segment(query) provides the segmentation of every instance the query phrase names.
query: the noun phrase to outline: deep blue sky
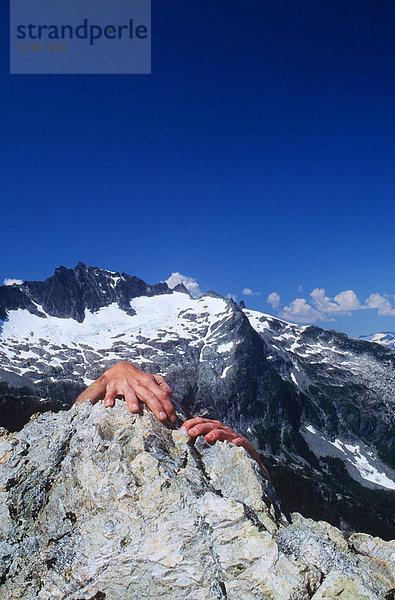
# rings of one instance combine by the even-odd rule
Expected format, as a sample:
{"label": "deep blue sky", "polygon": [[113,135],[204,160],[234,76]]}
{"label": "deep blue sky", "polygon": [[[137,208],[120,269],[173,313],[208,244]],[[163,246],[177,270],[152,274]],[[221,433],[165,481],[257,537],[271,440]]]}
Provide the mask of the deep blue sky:
{"label": "deep blue sky", "polygon": [[[250,307],[279,315],[296,298],[304,298],[312,305],[311,290],[324,287],[330,299],[343,290],[353,290],[362,303],[370,294],[395,295],[394,276],[394,108],[395,104],[394,57],[395,3],[391,0],[227,0],[152,1],[152,75],[100,76],[25,76],[8,74],[8,15],[2,7],[1,108],[2,255],[0,278],[45,279],[61,264],[72,268],[80,261],[112,270],[129,272],[153,283],[167,278],[174,270],[197,279],[202,289],[213,289],[222,294],[233,293]],[[326,313],[337,320],[317,323],[355,335],[395,329],[395,316],[377,316],[377,309],[355,311],[347,317]],[[274,290],[282,297],[276,312],[265,300]],[[246,287],[261,294],[246,297],[240,292]],[[386,298],[394,308],[395,296]]]}

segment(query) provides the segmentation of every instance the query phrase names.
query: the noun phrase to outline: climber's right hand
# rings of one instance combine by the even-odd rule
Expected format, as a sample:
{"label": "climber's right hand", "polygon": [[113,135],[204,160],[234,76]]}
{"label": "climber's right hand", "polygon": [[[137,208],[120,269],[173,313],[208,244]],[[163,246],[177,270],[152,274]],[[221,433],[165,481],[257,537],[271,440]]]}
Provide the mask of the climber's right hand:
{"label": "climber's right hand", "polygon": [[105,371],[102,376],[85,389],[77,398],[75,402],[82,402],[88,399],[94,404],[103,398],[105,406],[114,407],[116,397],[123,397],[132,413],[138,413],[140,409],[139,401],[143,402],[155,415],[161,421],[167,420],[176,423],[176,416],[174,407],[170,399],[173,392],[166,382],[162,375],[147,373],[127,362],[122,361],[117,363]]}

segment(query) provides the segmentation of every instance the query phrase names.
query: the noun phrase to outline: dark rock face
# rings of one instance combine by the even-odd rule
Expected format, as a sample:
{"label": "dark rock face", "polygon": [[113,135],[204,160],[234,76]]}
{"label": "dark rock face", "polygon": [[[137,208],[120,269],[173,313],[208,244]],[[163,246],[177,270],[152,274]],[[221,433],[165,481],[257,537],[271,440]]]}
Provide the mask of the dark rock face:
{"label": "dark rock face", "polygon": [[39,314],[39,312],[27,294],[22,290],[20,286],[14,285],[9,286],[0,286],[0,319],[3,320],[7,318],[7,311],[12,310],[17,310],[18,308],[27,309],[33,314]]}
{"label": "dark rock face", "polygon": [[42,282],[25,282],[19,286],[1,286],[0,291],[0,318],[5,319],[6,311],[18,308],[26,308],[35,314],[40,314],[34,304],[39,304],[48,315],[64,318],[72,318],[80,322],[84,321],[85,309],[94,311],[115,302],[123,309],[130,313],[130,299],[135,297],[171,293],[166,283],[161,283],[150,286],[140,279],[123,273],[119,274],[88,266],[80,262],[74,269],[68,269],[62,266],[56,269],[54,275]]}
{"label": "dark rock face", "polygon": [[300,334],[286,339],[291,326],[278,322],[276,329],[277,340],[274,344],[270,334],[263,332],[262,337],[277,353],[271,361],[272,365],[276,360],[281,363],[279,369],[283,379],[293,382],[291,373],[297,381],[297,389],[306,397],[301,416],[302,421],[311,423],[327,436],[362,440],[366,443],[375,445],[382,454],[388,464],[395,468],[393,403],[395,352],[380,345],[350,338],[344,334],[334,331],[324,330],[314,326],[300,328]]}
{"label": "dark rock face", "polygon": [[[394,426],[395,352],[371,342],[351,339],[338,332],[289,324],[273,317],[250,311],[212,292],[194,300],[182,285],[171,291],[165,283],[150,286],[138,278],[85,266],[81,262],[74,270],[61,267],[47,281],[0,288],[1,310],[9,312],[9,320],[4,325],[0,355],[0,380],[3,384],[0,406],[0,424],[11,430],[19,429],[34,412],[67,408],[83,388],[117,360],[127,360],[151,373],[163,373],[179,400],[195,414],[206,414],[223,421],[251,438],[270,459],[272,474],[279,489],[284,490],[283,507],[289,513],[304,507],[305,515],[327,520],[346,529],[361,529],[388,539],[395,535],[395,530],[391,515],[394,511],[394,495],[390,483],[395,481]],[[22,323],[12,310],[25,308],[32,314],[31,327],[28,315]],[[109,311],[95,321],[95,312],[111,305],[117,306],[116,313]],[[367,476],[360,467],[361,461],[368,461],[372,475]],[[75,319],[71,335],[65,317]]]}

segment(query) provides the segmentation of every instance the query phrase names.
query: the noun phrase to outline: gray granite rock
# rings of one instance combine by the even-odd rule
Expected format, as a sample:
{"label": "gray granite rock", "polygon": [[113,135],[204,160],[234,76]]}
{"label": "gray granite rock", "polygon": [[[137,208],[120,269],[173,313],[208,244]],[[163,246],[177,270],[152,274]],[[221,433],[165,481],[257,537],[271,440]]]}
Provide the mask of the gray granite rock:
{"label": "gray granite rock", "polygon": [[395,585],[393,565],[393,544],[356,533],[348,542],[340,531],[326,523],[312,521],[295,514],[292,526],[277,522],[263,500],[264,489],[254,463],[242,449],[225,442],[210,446],[201,441],[193,445],[185,432],[167,429],[149,413],[136,416],[129,413],[124,404],[118,400],[114,409],[105,409],[101,403],[93,407],[86,403],[57,414],[48,413],[35,417],[18,433],[0,432],[0,595],[1,599],[136,600],[154,599],[173,600],[299,600],[337,598],[364,599],[388,598]]}

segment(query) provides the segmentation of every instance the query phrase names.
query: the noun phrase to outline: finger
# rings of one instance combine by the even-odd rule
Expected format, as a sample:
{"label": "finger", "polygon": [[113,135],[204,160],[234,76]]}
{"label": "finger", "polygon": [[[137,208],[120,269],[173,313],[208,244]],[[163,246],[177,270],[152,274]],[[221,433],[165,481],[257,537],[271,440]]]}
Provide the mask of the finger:
{"label": "finger", "polygon": [[157,374],[153,374],[153,377],[156,382],[163,391],[167,393],[169,397],[171,397],[173,393],[172,389],[171,388],[167,383],[162,375]]}
{"label": "finger", "polygon": [[232,442],[233,443],[238,446],[242,446],[244,447],[249,444],[247,440],[244,438],[239,436],[233,439]]}
{"label": "finger", "polygon": [[129,387],[125,390],[124,395],[124,397],[130,411],[135,414],[140,412],[140,407],[138,399],[135,392],[134,392],[133,388]]}
{"label": "finger", "polygon": [[220,430],[216,429],[209,432],[209,433],[205,435],[205,438],[208,442],[213,443],[218,439],[219,439],[220,434]]}
{"label": "finger", "polygon": [[219,429],[215,429],[214,432],[217,435],[214,439],[214,441],[218,439],[218,440],[223,441],[227,441],[232,442],[236,435],[231,429],[227,429],[223,430]]}
{"label": "finger", "polygon": [[144,402],[160,421],[165,421],[169,418],[162,404],[152,392],[147,388],[138,384],[134,387],[137,397],[143,402]]}
{"label": "finger", "polygon": [[186,429],[187,433],[192,437],[196,437],[202,434],[206,434],[213,430],[214,426],[207,422],[207,423],[201,421],[196,423],[191,422],[196,420],[194,419],[184,423],[182,427],[184,429]]}
{"label": "finger", "polygon": [[213,443],[218,440],[223,441],[232,441],[234,436],[233,432],[231,432],[224,430],[219,429],[215,429],[206,435],[205,434],[205,438],[208,442]]}
{"label": "finger", "polygon": [[214,426],[224,427],[224,426],[221,422],[203,418],[201,417],[195,417],[184,422],[180,429],[184,429],[188,430],[193,427],[199,424],[206,423],[210,423]]}
{"label": "finger", "polygon": [[176,422],[176,415],[174,406],[170,399],[172,394],[171,388],[167,385],[162,376],[156,375],[152,375],[153,379],[149,380],[147,387],[150,392],[154,394],[154,395],[161,405],[169,420],[174,423]]}
{"label": "finger", "polygon": [[104,390],[102,385],[99,380],[96,380],[81,393],[76,400],[76,402],[82,402],[89,399],[93,405],[99,400],[103,399],[105,394],[105,390]]}
{"label": "finger", "polygon": [[111,383],[106,386],[104,397],[104,405],[107,407],[112,407],[114,406],[116,397],[119,393],[119,392],[116,386]]}
{"label": "finger", "polygon": [[[170,399],[172,392],[171,388],[165,383],[162,376],[158,376],[143,374],[146,376],[136,381],[134,387],[138,394],[139,399],[149,406],[149,407],[155,414],[164,413],[165,417],[160,417],[160,420],[169,420],[174,423],[176,422],[176,416],[175,409]],[[158,401],[161,406],[157,408],[156,413],[149,404],[148,399],[154,397],[156,398],[155,406]],[[166,387],[164,389],[157,381],[157,376],[162,384],[164,382]],[[170,396],[168,391],[166,390],[170,390]]]}
{"label": "finger", "polygon": [[202,423],[196,425],[188,430],[188,434],[192,437],[196,437],[199,435],[204,435],[216,432],[216,440],[220,437],[224,437],[229,434],[225,430],[220,428],[212,422]]}
{"label": "finger", "polygon": [[169,397],[167,393],[157,388],[154,393],[154,394],[161,405],[163,410],[165,411],[169,420],[174,423],[176,422],[176,417],[175,408]]}
{"label": "finger", "polygon": [[254,448],[250,442],[245,438],[241,437],[237,437],[233,439],[232,438],[232,443],[239,447],[242,447],[246,449],[251,455],[256,452]]}
{"label": "finger", "polygon": [[107,407],[113,407],[115,403],[115,399],[117,394],[114,392],[109,392],[107,390],[105,396],[104,401],[104,405]]}

